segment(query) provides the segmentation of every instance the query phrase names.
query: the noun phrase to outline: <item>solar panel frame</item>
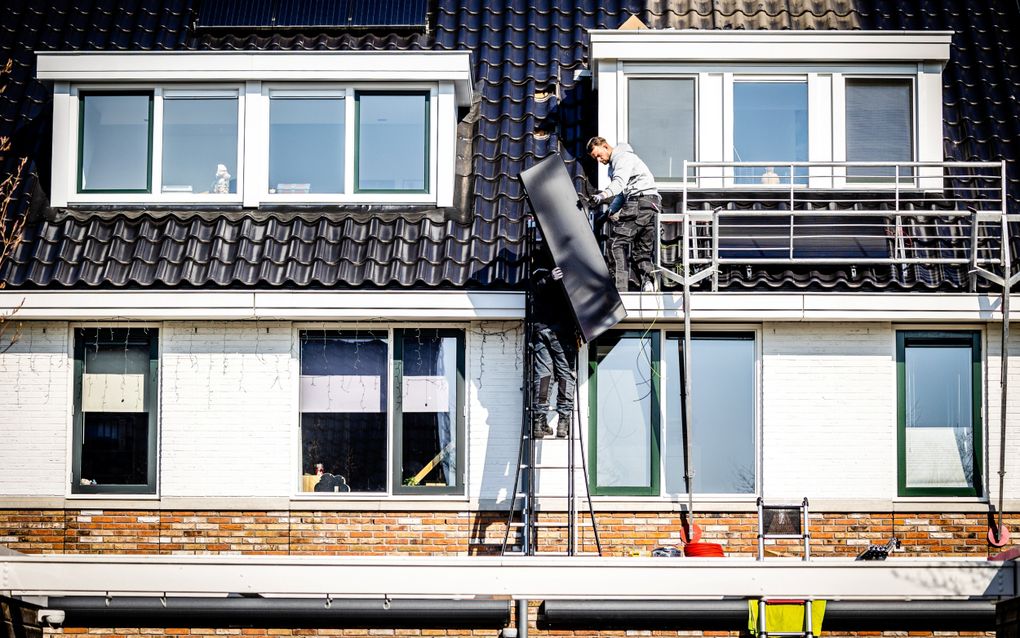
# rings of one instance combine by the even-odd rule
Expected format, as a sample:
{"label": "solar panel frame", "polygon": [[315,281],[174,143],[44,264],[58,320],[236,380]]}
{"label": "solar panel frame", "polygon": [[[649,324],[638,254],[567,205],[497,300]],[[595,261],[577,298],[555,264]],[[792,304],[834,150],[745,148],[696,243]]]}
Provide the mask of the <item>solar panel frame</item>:
{"label": "solar panel frame", "polygon": [[369,29],[378,28],[405,29],[428,28],[428,0],[203,0],[197,8],[196,25],[198,29],[227,29],[236,28],[259,29],[288,29],[311,28],[340,29]]}

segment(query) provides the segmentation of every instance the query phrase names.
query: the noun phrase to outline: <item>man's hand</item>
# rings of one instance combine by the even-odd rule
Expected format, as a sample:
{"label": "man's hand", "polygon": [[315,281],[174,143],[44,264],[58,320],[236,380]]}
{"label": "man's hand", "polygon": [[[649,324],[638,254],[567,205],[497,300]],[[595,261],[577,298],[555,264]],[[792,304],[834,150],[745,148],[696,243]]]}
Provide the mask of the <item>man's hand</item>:
{"label": "man's hand", "polygon": [[559,266],[552,269],[551,274],[552,279],[557,281],[562,279],[564,275],[562,270]]}
{"label": "man's hand", "polygon": [[581,208],[594,209],[600,205],[602,201],[601,197],[598,194],[589,196],[581,194],[578,198],[578,204]]}

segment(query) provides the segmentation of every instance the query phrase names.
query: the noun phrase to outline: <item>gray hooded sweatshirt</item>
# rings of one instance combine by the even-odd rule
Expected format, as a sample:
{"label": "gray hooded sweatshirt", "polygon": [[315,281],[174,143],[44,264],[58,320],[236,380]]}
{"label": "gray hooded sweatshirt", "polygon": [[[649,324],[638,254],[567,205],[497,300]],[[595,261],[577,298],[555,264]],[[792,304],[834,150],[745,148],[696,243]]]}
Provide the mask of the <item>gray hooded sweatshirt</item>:
{"label": "gray hooded sweatshirt", "polygon": [[622,193],[628,197],[643,195],[658,195],[654,179],[646,164],[636,155],[629,144],[622,143],[614,147],[610,157],[609,168],[610,184],[599,193],[603,200],[608,200]]}

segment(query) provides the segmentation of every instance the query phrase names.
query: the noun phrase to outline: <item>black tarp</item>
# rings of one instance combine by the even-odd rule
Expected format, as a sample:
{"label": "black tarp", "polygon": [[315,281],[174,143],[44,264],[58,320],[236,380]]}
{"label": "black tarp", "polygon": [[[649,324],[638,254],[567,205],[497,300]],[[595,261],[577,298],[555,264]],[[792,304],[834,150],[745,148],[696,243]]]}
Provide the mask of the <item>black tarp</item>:
{"label": "black tarp", "polygon": [[563,282],[583,339],[590,342],[626,317],[626,312],[592,230],[585,212],[579,208],[577,195],[565,164],[559,154],[554,154],[520,173],[520,178],[542,233],[556,265],[564,271]]}

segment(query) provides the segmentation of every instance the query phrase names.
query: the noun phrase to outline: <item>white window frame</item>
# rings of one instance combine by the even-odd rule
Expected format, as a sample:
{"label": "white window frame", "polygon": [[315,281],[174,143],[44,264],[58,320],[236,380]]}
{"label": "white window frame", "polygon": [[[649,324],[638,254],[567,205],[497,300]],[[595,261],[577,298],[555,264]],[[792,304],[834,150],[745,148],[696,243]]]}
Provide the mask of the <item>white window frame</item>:
{"label": "white window frame", "polygon": [[[702,133],[699,122],[701,108],[700,103],[701,78],[699,73],[668,73],[660,74],[635,72],[626,74],[623,78],[626,88],[618,94],[618,108],[621,115],[620,127],[622,132],[622,140],[629,141],[630,137],[630,82],[634,80],[692,80],[694,84],[693,94],[694,98],[693,108],[694,116],[694,146],[695,162],[700,155],[699,149]],[[681,184],[685,178],[673,178],[659,183],[664,184]]]}
{"label": "white window frame", "polygon": [[[447,322],[416,324],[397,322],[388,322],[380,325],[342,322],[316,323],[296,322],[292,330],[292,360],[294,373],[292,387],[295,409],[293,413],[292,431],[293,451],[291,462],[292,498],[296,500],[346,500],[369,501],[381,499],[443,501],[467,501],[470,497],[470,461],[471,448],[470,427],[471,359],[470,326],[466,324]],[[378,492],[346,492],[338,493],[302,491],[301,481],[303,462],[302,455],[300,386],[301,368],[301,332],[318,330],[337,331],[366,331],[385,332],[387,341],[387,364],[386,369],[388,388],[387,392],[386,439],[386,490]],[[398,389],[391,386],[394,378],[394,351],[396,330],[417,328],[457,330],[463,332],[464,362],[464,389],[463,404],[458,407],[462,415],[464,448],[463,453],[463,467],[457,469],[463,481],[457,494],[439,494],[424,488],[420,494],[403,492],[395,493],[393,478],[397,460],[394,456],[396,427],[394,398]]]}
{"label": "white window frame", "polygon": [[[249,131],[257,148],[264,148],[265,152],[259,152],[260,164],[258,171],[259,181],[252,180],[251,191],[245,193],[245,198],[268,204],[293,203],[371,203],[383,200],[392,203],[419,204],[432,204],[436,203],[439,139],[438,134],[439,86],[434,83],[362,83],[346,85],[323,84],[263,83],[260,99],[264,100],[265,126]],[[427,146],[429,151],[427,192],[399,193],[357,192],[354,178],[357,147],[356,142],[356,97],[358,93],[375,91],[419,93],[427,91],[429,96]],[[345,116],[344,151],[344,193],[286,194],[270,193],[268,179],[269,155],[269,111],[273,96],[318,98],[339,97],[344,99]]]}
{"label": "white window frame", "polygon": [[[692,333],[701,334],[714,332],[745,333],[752,334],[754,339],[754,435],[755,493],[740,494],[728,493],[694,493],[695,502],[730,503],[753,503],[762,492],[764,463],[763,436],[763,329],[761,324],[746,323],[726,324],[711,323],[692,325]],[[633,501],[681,501],[687,498],[686,492],[672,492],[667,490],[665,444],[668,433],[668,412],[671,401],[679,401],[679,397],[669,397],[665,391],[663,382],[659,400],[659,463],[657,469],[659,473],[659,494],[650,496],[630,495],[600,495],[591,497],[596,502]],[[669,323],[654,325],[624,323],[616,326],[614,330],[649,332],[654,331],[659,333],[660,351],[659,369],[662,370],[662,348],[669,333],[683,334],[684,325]],[[578,379],[578,408],[579,418],[587,436],[590,420],[590,394],[592,390],[589,373]],[[586,370],[590,369],[589,348],[585,347],[579,350],[579,369]],[[589,453],[595,454],[594,447]]]}
{"label": "white window frame", "polygon": [[[696,162],[732,162],[733,82],[745,80],[780,81],[806,76],[808,85],[809,163],[845,162],[845,90],[847,78],[912,79],[914,162],[942,162],[942,70],[949,58],[952,32],[820,31],[642,31],[592,31],[591,57],[599,102],[598,132],[612,144],[629,141],[627,104],[630,78],[663,78],[696,76]],[[845,172],[825,165],[810,166],[808,185],[794,185],[800,188],[894,188],[894,184],[846,183]],[[771,185],[740,185],[724,178],[720,168],[702,168],[700,186],[707,188],[758,188]],[[916,186],[927,189],[941,188],[940,167],[918,167],[915,172]],[[683,180],[659,181],[660,191],[680,190],[685,186]],[[599,166],[599,186],[608,184],[608,168]]]}
{"label": "white window frame", "polygon": [[[66,352],[68,359],[72,364],[72,369],[65,382],[69,405],[66,415],[65,449],[68,451],[65,457],[64,499],[70,500],[102,500],[106,501],[129,500],[139,501],[146,500],[158,501],[161,497],[162,471],[162,441],[164,424],[162,417],[165,345],[165,328],[163,322],[141,321],[134,322],[116,321],[72,321],[67,324],[66,333],[67,345]],[[156,384],[157,392],[155,409],[156,413],[156,450],[152,461],[155,465],[155,491],[142,493],[122,492],[106,492],[88,493],[74,492],[72,484],[74,476],[74,456],[76,452],[74,442],[74,431],[76,419],[76,411],[74,389],[76,381],[73,366],[75,358],[76,333],[78,329],[154,329],[160,331],[157,340],[157,355],[158,359]]]}
{"label": "white window frame", "polygon": [[[41,52],[37,54],[37,79],[54,82],[54,114],[51,205],[58,206],[109,204],[161,205],[190,204],[239,205],[248,208],[277,204],[394,204],[442,207],[453,206],[456,161],[457,109],[471,105],[473,88],[469,53],[464,51],[260,51],[174,52]],[[345,149],[345,159],[354,162],[354,95],[360,91],[429,92],[428,189],[423,193],[381,192],[353,193],[353,163],[347,165],[349,187],[344,194],[270,194],[268,186],[268,146],[269,90],[343,90],[347,101],[349,149]],[[239,108],[237,192],[230,195],[162,193],[162,92],[179,91],[237,91]],[[147,90],[153,92],[152,190],[148,193],[79,193],[77,187],[79,95],[81,91]]]}
{"label": "white window frame", "polygon": [[[126,203],[152,204],[193,204],[198,203],[241,204],[244,177],[245,101],[243,87],[237,84],[212,87],[206,85],[137,83],[119,84],[72,84],[67,88],[71,120],[68,133],[68,143],[61,153],[68,156],[60,161],[68,166],[66,190],[68,197],[67,203],[90,204]],[[237,191],[229,194],[162,193],[164,98],[168,95],[172,98],[200,98],[235,97],[238,101],[238,107]],[[79,120],[81,94],[109,93],[114,95],[121,92],[151,92],[153,101],[151,129],[151,191],[147,193],[125,193],[78,190],[78,179],[81,166],[79,154],[79,134],[84,124]],[[59,176],[54,172],[54,183]]]}

